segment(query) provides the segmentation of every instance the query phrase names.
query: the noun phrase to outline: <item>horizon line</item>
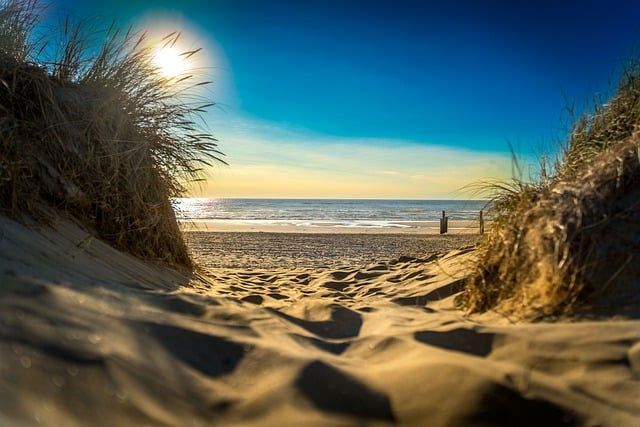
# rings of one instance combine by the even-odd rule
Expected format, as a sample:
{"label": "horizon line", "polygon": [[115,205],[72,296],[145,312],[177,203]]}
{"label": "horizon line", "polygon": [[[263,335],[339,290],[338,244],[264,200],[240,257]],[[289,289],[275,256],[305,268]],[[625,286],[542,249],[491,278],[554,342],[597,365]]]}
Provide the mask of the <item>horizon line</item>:
{"label": "horizon line", "polygon": [[186,197],[176,197],[172,199],[206,199],[213,200],[217,199],[236,200],[352,200],[375,201],[381,200],[396,201],[490,201],[490,199],[479,198],[459,199],[437,198],[391,198],[359,197],[256,197],[227,197],[229,196],[211,197],[184,196]]}

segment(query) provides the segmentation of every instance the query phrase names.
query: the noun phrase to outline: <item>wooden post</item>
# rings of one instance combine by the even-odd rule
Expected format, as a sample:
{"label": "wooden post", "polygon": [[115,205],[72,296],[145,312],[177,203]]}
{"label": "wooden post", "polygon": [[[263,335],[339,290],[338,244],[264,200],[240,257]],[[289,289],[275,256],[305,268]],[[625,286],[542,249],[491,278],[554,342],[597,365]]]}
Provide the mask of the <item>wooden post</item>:
{"label": "wooden post", "polygon": [[479,231],[480,235],[484,234],[484,229],[485,229],[484,225],[483,212],[481,209],[479,217],[479,224],[480,229]]}
{"label": "wooden post", "polygon": [[448,229],[448,216],[447,218],[444,209],[442,212],[442,217],[440,220],[440,234],[444,234],[447,233]]}

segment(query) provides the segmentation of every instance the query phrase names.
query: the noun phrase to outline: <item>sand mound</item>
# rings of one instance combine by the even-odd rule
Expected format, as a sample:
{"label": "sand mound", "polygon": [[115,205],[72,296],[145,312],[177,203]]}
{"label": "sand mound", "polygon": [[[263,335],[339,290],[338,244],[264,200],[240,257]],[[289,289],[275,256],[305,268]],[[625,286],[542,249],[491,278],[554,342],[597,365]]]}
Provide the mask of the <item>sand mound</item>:
{"label": "sand mound", "polygon": [[[45,38],[32,32],[39,24],[39,1],[8,0],[0,3],[0,212],[13,218],[46,221],[60,214],[72,217],[94,231],[96,235],[123,251],[172,266],[190,268],[191,262],[170,201],[186,192],[185,183],[200,177],[201,167],[220,159],[215,140],[200,123],[200,116],[209,103],[201,100],[196,89],[201,83],[191,83],[187,75],[169,79],[162,76],[153,61],[154,50],[147,44],[144,34],[120,31],[113,27],[104,33],[94,28],[89,30],[67,23],[58,32],[47,32]],[[102,44],[95,46],[89,34],[105,36]],[[54,47],[55,57],[44,55],[46,43]]]}
{"label": "sand mound", "polygon": [[470,280],[466,294],[468,306],[477,311],[492,308],[509,313],[550,313],[582,311],[591,315],[618,315],[635,316],[640,315],[640,259],[637,255],[640,247],[640,136],[636,135],[618,143],[557,179],[554,183],[536,193],[533,197],[523,198],[522,203],[490,237],[480,261],[478,274]]}
{"label": "sand mound", "polygon": [[551,168],[542,158],[539,178],[532,181],[517,179],[488,186],[493,202],[494,221],[486,239],[482,242],[475,273],[469,278],[466,289],[459,301],[468,310],[478,312],[492,309],[520,317],[555,315],[619,315],[637,317],[640,312],[640,259],[637,255],[640,244],[640,133],[640,65],[636,60],[623,70],[616,93],[605,104],[597,105],[575,122],[561,156]]}
{"label": "sand mound", "polygon": [[190,279],[169,270],[153,268],[94,239],[70,223],[61,222],[57,229],[30,230],[8,219],[1,219],[0,273],[0,425],[95,426],[146,425],[369,425],[570,425],[577,424],[627,426],[640,424],[640,320],[544,324],[510,324],[503,319],[466,319],[452,306],[474,252],[456,252],[439,259],[402,258],[393,262],[338,269],[211,270],[206,278]]}

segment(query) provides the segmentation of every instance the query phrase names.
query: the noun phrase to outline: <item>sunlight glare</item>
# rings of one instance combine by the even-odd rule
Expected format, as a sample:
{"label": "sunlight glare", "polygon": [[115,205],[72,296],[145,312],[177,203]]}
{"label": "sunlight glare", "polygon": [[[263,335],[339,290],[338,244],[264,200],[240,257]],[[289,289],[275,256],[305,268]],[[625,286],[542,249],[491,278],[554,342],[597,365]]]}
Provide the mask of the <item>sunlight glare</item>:
{"label": "sunlight glare", "polygon": [[159,73],[165,77],[170,78],[175,78],[185,73],[187,68],[187,61],[182,53],[178,49],[173,46],[163,46],[156,49],[153,60],[158,69]]}

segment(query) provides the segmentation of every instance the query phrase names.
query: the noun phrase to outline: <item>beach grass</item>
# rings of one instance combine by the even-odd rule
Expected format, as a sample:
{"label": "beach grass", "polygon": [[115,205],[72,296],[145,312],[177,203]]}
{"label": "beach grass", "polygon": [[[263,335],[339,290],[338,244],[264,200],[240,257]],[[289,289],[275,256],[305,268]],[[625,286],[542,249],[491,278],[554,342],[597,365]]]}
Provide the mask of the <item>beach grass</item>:
{"label": "beach grass", "polygon": [[606,103],[595,106],[592,113],[586,114],[576,121],[559,160],[550,168],[543,163],[540,176],[537,180],[515,179],[484,186],[493,200],[493,227],[480,244],[478,260],[458,303],[470,312],[496,310],[517,316],[529,316],[571,314],[586,308],[611,306],[616,298],[624,300],[626,295],[635,295],[632,288],[637,286],[633,271],[637,271],[638,261],[633,249],[638,247],[640,212],[640,158],[638,153],[640,142],[637,127],[640,122],[640,68],[633,62],[623,72],[616,94]]}
{"label": "beach grass", "polygon": [[[123,31],[113,26],[107,29],[100,44],[92,43],[98,33],[66,20],[57,30],[41,37],[36,34],[41,8],[36,0],[22,1],[9,0],[0,4],[0,211],[13,218],[46,221],[59,214],[71,217],[117,248],[141,258],[179,267],[191,267],[191,261],[171,205],[171,199],[184,195],[187,183],[201,178],[203,165],[223,161],[214,136],[201,123],[201,116],[212,103],[202,97],[200,88],[206,84],[190,74],[169,78],[160,74],[152,59],[153,47],[147,43],[145,34],[131,30]],[[162,43],[173,43],[178,35],[173,33]]]}

